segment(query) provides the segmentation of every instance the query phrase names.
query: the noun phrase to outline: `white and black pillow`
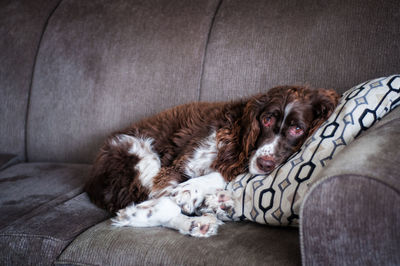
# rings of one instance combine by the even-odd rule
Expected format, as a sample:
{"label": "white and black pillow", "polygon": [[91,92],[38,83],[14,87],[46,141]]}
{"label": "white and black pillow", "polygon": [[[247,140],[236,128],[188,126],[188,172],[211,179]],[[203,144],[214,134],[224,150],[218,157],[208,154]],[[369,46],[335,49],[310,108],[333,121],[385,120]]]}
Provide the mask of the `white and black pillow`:
{"label": "white and black pillow", "polygon": [[341,150],[363,132],[372,126],[384,116],[400,104],[400,75],[392,75],[392,76],[375,79],[356,86],[344,93],[335,111],[325,123],[309,138],[298,152],[292,156],[287,162],[276,169],[269,175],[257,175],[245,174],[239,176],[229,184],[227,189],[232,191],[235,202],[235,207],[231,217],[235,220],[239,217],[260,223],[274,225],[298,225],[300,205],[311,185],[320,178],[318,174],[334,157]]}

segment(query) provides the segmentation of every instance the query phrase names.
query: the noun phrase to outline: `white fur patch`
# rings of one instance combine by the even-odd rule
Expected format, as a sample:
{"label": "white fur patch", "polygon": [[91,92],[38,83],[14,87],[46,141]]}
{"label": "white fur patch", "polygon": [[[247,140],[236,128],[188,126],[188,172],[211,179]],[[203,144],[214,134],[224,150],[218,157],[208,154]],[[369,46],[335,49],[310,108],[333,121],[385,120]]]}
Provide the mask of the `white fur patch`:
{"label": "white fur patch", "polygon": [[282,130],[282,129],[284,126],[285,125],[288,114],[290,113],[294,105],[293,103],[290,103],[286,105],[284,112],[284,117],[282,122],[281,127],[279,131],[280,134]]}
{"label": "white fur patch", "polygon": [[140,161],[136,164],[135,168],[139,173],[139,178],[141,181],[142,185],[150,189],[151,190],[153,183],[153,179],[159,172],[161,167],[161,163],[159,158],[157,154],[152,149],[153,139],[149,138],[139,138],[123,134],[117,136],[112,142],[113,145],[117,145],[121,142],[128,143],[130,146],[128,152],[139,157]]}
{"label": "white fur patch", "polygon": [[276,146],[278,142],[280,137],[276,136],[272,142],[270,143],[265,144],[257,149],[255,153],[250,159],[249,168],[249,172],[252,174],[265,174],[265,172],[259,169],[257,165],[257,159],[258,157],[267,156],[273,156],[275,152]]}
{"label": "white fur patch", "polygon": [[185,213],[189,214],[193,214],[196,210],[202,203],[206,194],[215,194],[217,190],[225,189],[226,182],[220,173],[214,172],[207,175],[195,178],[190,179],[187,181],[179,184],[172,192],[172,197]]}
{"label": "white fur patch", "polygon": [[202,176],[212,172],[211,165],[215,159],[217,155],[216,132],[212,132],[212,133],[200,143],[199,147],[197,147],[192,156],[187,162],[185,170],[185,174],[192,178]]}
{"label": "white fur patch", "polygon": [[155,226],[166,225],[169,221],[175,217],[179,216],[181,214],[181,210],[174,201],[167,197],[161,197],[161,198],[149,200],[137,205],[133,204],[119,211],[116,218],[112,220],[114,225],[119,227],[123,226],[144,227],[151,227]]}

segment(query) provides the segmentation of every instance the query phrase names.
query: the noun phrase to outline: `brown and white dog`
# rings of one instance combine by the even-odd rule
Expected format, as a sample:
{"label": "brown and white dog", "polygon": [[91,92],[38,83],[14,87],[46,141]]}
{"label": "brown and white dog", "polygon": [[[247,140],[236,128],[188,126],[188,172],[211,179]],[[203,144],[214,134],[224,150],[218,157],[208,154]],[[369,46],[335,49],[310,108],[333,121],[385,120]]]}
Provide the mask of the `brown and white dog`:
{"label": "brown and white dog", "polygon": [[121,210],[114,221],[115,225],[146,226],[156,226],[161,225],[177,229],[183,233],[198,236],[208,236],[214,234],[219,223],[212,216],[188,217],[201,205],[206,194],[212,194],[221,189],[230,181],[240,174],[248,171],[253,174],[268,174],[300,148],[306,138],[325,121],[336,107],[339,97],[334,90],[312,89],[305,87],[282,86],[271,89],[266,93],[257,95],[248,99],[231,102],[205,103],[206,102],[192,103],[176,107],[134,124],[126,130],[115,133],[107,139],[94,164],[91,176],[85,188],[93,202],[111,212],[115,212],[128,206],[125,210]]}

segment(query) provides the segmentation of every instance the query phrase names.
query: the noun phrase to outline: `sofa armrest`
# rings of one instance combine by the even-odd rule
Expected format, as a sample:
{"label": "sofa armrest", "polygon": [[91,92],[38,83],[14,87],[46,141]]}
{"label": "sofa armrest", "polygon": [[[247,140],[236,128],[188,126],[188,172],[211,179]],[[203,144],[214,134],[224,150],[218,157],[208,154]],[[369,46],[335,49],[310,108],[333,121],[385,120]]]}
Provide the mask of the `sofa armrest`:
{"label": "sofa armrest", "polygon": [[21,161],[19,157],[13,154],[4,154],[0,153],[0,171],[12,165],[19,163]]}
{"label": "sofa armrest", "polygon": [[380,122],[363,134],[346,148],[342,150],[322,173],[320,181],[313,185],[301,206],[300,218],[300,230],[302,259],[304,265],[400,265],[400,167],[400,108],[397,108]]}

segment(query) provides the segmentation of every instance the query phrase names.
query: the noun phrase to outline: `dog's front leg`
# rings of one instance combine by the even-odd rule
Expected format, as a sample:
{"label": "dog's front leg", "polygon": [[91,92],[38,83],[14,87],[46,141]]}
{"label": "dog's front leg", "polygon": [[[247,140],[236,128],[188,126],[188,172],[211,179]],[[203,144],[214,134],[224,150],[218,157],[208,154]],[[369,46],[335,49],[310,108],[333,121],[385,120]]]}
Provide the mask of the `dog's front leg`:
{"label": "dog's front leg", "polygon": [[171,196],[175,201],[182,209],[185,214],[194,214],[196,210],[200,207],[203,202],[206,195],[209,194],[215,194],[219,190],[225,189],[226,182],[220,173],[214,172],[200,177],[193,178],[185,182],[181,183],[172,191]]}

